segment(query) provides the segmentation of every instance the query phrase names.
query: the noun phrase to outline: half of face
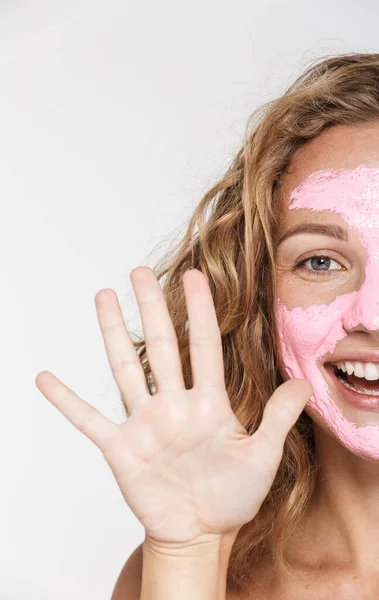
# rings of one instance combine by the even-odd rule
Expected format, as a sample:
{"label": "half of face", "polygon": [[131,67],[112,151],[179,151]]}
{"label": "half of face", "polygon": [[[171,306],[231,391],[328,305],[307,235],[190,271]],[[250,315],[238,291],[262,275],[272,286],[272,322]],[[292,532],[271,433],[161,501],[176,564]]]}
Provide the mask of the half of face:
{"label": "half of face", "polygon": [[[365,353],[376,358],[379,366],[379,169],[362,164],[352,169],[326,169],[313,172],[292,191],[286,216],[285,241],[277,249],[277,279],[279,294],[276,311],[280,340],[280,350],[287,377],[304,378],[312,384],[314,390],[306,409],[317,422],[325,427],[348,448],[355,453],[379,460],[379,383],[369,383],[371,391],[376,385],[378,394],[358,394],[338,379],[336,369],[329,367],[330,363]],[[303,227],[303,232],[289,238],[288,231]]]}

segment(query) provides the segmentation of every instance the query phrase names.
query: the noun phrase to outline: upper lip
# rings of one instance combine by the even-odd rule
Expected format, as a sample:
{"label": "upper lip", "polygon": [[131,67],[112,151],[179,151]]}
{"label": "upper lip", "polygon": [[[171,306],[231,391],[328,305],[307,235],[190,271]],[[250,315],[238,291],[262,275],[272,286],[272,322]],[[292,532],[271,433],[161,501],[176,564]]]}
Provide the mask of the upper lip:
{"label": "upper lip", "polygon": [[333,354],[328,360],[324,361],[324,364],[332,363],[336,363],[342,361],[346,361],[353,362],[357,361],[362,362],[368,362],[379,363],[379,351],[355,350],[357,351],[349,351]]}

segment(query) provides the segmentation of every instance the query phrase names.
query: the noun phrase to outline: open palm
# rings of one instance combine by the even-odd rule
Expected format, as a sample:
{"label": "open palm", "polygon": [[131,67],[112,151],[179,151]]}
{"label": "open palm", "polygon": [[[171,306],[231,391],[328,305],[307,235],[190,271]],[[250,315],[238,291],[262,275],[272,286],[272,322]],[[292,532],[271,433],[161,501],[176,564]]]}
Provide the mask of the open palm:
{"label": "open palm", "polygon": [[115,291],[108,289],[100,290],[95,298],[99,323],[112,373],[130,414],[122,425],[114,424],[47,371],[37,374],[36,385],[45,397],[78,429],[100,448],[114,475],[125,500],[145,529],[146,536],[160,544],[184,544],[208,535],[221,534],[237,529],[255,517],[272,484],[282,456],[285,437],[297,420],[313,390],[306,380],[292,379],[278,387],[267,403],[260,427],[251,437],[232,412],[225,385],[221,337],[210,289],[206,278],[198,269],[187,271],[183,277],[189,322],[189,334],[193,388],[185,389],[176,335],[161,288],[152,270],[146,266],[132,270],[131,279],[141,313],[147,353],[157,391],[154,395],[150,394],[141,363],[127,330]]}

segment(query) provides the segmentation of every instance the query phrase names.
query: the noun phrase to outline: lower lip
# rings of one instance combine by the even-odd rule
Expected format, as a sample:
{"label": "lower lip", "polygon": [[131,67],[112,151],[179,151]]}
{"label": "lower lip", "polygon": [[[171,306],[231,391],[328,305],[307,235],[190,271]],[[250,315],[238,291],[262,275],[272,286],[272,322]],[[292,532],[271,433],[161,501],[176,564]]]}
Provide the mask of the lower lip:
{"label": "lower lip", "polygon": [[344,386],[334,373],[334,367],[331,365],[323,365],[325,370],[327,373],[333,384],[336,388],[339,395],[347,402],[362,410],[379,410],[379,396],[371,396],[368,394],[360,394]]}

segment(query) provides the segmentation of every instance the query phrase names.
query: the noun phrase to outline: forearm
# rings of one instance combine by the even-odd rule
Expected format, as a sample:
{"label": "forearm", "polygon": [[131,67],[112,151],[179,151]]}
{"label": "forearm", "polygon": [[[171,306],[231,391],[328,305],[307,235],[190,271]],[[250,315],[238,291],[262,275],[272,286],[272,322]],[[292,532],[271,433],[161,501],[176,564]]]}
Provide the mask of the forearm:
{"label": "forearm", "polygon": [[228,559],[232,544],[230,537],[220,537],[211,540],[200,542],[179,550],[173,550],[158,548],[145,540],[143,547],[143,562],[141,595],[140,600],[224,600],[225,596]]}

